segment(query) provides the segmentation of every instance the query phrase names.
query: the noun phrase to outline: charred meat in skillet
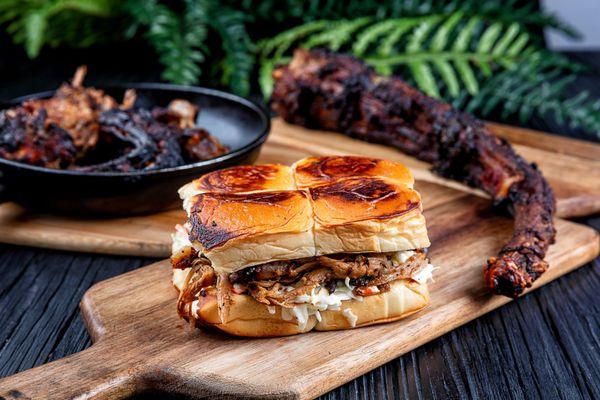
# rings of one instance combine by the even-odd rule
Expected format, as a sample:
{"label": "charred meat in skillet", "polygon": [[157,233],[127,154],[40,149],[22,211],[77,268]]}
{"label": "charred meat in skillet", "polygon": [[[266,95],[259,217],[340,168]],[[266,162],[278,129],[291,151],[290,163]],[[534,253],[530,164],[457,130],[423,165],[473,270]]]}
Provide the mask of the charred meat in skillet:
{"label": "charred meat in skillet", "polygon": [[50,168],[109,172],[156,169],[172,167],[216,157],[229,151],[218,140],[203,129],[195,126],[198,107],[184,100],[173,100],[167,108],[155,107],[151,110],[133,107],[137,96],[133,90],[126,91],[122,105],[101,90],[83,87],[82,83],[85,73],[85,66],[77,70],[73,82],[63,84],[51,98],[28,100],[17,106],[0,112],[0,157],[10,160]]}

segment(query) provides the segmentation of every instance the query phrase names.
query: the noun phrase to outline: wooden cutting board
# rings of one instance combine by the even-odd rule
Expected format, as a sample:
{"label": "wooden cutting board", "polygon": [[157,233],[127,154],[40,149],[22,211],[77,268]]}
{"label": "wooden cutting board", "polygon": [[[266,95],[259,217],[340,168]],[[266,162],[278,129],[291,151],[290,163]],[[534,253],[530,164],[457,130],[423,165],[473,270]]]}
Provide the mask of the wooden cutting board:
{"label": "wooden cutting board", "polygon": [[[171,286],[169,264],[165,261],[98,283],[86,293],[81,303],[84,319],[95,344],[81,353],[0,380],[0,398],[11,399],[34,398],[120,398],[148,390],[205,398],[307,399],[320,395],[507,302],[508,298],[488,294],[482,284],[482,266],[486,257],[496,252],[511,234],[511,220],[491,213],[488,200],[456,190],[429,183],[422,186],[429,208],[425,211],[432,243],[430,259],[439,269],[434,272],[435,283],[430,284],[431,306],[406,319],[394,323],[346,331],[309,333],[292,337],[263,339],[242,339],[191,329],[175,314],[176,290]],[[598,233],[587,227],[557,218],[557,242],[546,257],[551,267],[535,285],[538,287],[590,260],[599,253]],[[573,301],[566,295],[564,301]]]}
{"label": "wooden cutting board", "polygon": [[[170,255],[170,235],[175,224],[185,221],[184,212],[177,210],[169,211],[149,216],[113,219],[89,220],[31,213],[11,203],[0,205],[0,242],[77,251],[162,257]],[[497,134],[512,141],[518,152],[528,160],[537,162],[550,182],[557,196],[559,216],[567,217],[582,216],[600,212],[600,145],[498,124],[490,124],[491,129]],[[484,194],[460,184],[434,176],[429,170],[429,165],[403,154],[392,148],[358,141],[335,133],[309,130],[274,119],[271,134],[261,153],[258,163],[280,163],[289,164],[301,158],[311,155],[344,154],[358,154],[401,161],[410,167],[418,181],[417,186],[432,182],[484,196]],[[431,194],[425,193],[424,207],[433,207],[439,200],[434,190]]]}

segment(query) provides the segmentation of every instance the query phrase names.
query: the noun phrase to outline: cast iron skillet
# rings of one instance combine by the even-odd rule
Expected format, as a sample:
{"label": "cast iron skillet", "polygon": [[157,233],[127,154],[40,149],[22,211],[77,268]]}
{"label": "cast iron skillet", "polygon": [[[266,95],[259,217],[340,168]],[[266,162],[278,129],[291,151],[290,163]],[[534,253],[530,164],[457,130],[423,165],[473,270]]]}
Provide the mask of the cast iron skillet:
{"label": "cast iron skillet", "polygon": [[[83,214],[99,216],[143,214],[180,206],[177,189],[185,183],[207,172],[240,164],[250,164],[256,159],[270,129],[270,120],[266,112],[253,102],[234,95],[212,89],[152,83],[141,83],[101,88],[120,101],[126,88],[134,88],[137,93],[136,107],[166,106],[172,99],[185,99],[199,106],[198,125],[204,128],[230,148],[230,152],[217,158],[177,167],[146,171],[122,172],[87,172],[49,169],[10,161],[0,158],[0,183],[3,187],[0,193],[0,201],[14,201],[28,208],[71,214]],[[27,99],[50,97],[55,91],[47,91],[17,98],[1,105],[2,109],[18,104]]]}

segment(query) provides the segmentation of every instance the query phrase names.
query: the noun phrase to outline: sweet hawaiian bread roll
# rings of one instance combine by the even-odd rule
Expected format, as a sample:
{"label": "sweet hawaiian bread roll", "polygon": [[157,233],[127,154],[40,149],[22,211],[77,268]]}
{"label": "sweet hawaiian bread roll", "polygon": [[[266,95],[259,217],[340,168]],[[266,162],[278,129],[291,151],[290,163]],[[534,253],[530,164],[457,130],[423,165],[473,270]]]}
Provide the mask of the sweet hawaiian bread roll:
{"label": "sweet hawaiian bread roll", "polygon": [[210,326],[238,336],[281,336],[316,330],[346,329],[397,320],[428,305],[427,283],[433,269],[425,254],[429,244],[420,196],[413,188],[414,178],[406,167],[396,162],[353,156],[326,157],[312,157],[298,161],[291,167],[276,165],[235,167],[207,174],[183,187],[180,191],[188,217],[187,223],[178,226],[173,238],[173,283],[180,292],[177,312],[197,326]]}
{"label": "sweet hawaiian bread roll", "polygon": [[292,190],[296,188],[292,170],[289,166],[277,164],[267,164],[265,165],[239,166],[216,171],[207,174],[183,186],[179,191],[180,196],[184,199],[200,193],[249,193],[262,191],[279,190]]}
{"label": "sweet hawaiian bread roll", "polygon": [[[344,157],[334,157],[337,167],[325,167],[328,179],[302,189],[294,189],[295,185],[288,182],[287,177],[298,178],[298,166],[309,165],[302,160],[295,164],[296,171],[293,175],[288,167],[268,165],[264,166],[236,167],[210,173],[193,182],[195,190],[204,190],[212,185],[215,191],[191,195],[192,191],[187,189],[181,191],[189,218],[189,238],[197,250],[210,260],[215,269],[230,273],[246,267],[267,262],[336,253],[379,252],[400,251],[429,247],[420,195],[412,188],[413,178],[404,166],[400,165],[401,172],[394,174],[393,168],[396,163],[349,156],[350,162],[343,164]],[[362,174],[372,173],[369,177],[350,178],[348,167],[357,164]],[[390,177],[373,176],[377,171]],[[310,158],[312,164],[318,163],[319,158]],[[273,180],[265,179],[268,174]],[[334,172],[340,171],[339,178]]]}
{"label": "sweet hawaiian bread roll", "polygon": [[297,187],[302,188],[307,188],[333,182],[347,178],[380,177],[408,187],[412,188],[414,184],[414,179],[412,174],[408,168],[401,163],[385,160],[355,156],[328,156],[324,157],[310,157],[300,160],[293,164],[294,176]]}
{"label": "sweet hawaiian bread roll", "polygon": [[283,260],[314,256],[314,241],[312,209],[306,191],[275,191],[240,194],[205,193],[190,197],[188,210],[190,227],[189,241],[210,260],[215,269],[232,272],[248,266],[275,260]]}
{"label": "sweet hawaiian bread roll", "polygon": [[317,254],[328,254],[342,252],[384,252],[399,251],[430,247],[419,194],[411,188],[380,177],[367,177],[365,178],[348,178],[308,189],[315,223],[314,231]]}

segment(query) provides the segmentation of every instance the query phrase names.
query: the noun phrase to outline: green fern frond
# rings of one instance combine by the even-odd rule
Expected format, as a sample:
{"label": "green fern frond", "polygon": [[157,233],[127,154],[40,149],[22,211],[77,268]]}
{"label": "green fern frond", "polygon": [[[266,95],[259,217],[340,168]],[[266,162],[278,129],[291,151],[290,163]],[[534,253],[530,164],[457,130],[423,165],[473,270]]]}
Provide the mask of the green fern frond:
{"label": "green fern frond", "polygon": [[353,37],[352,35],[359,29],[371,21],[372,17],[364,17],[354,20],[348,20],[332,21],[326,29],[319,33],[311,36],[302,46],[307,48],[316,47],[327,47],[334,51],[339,50],[344,45],[348,43]]}
{"label": "green fern frond", "polygon": [[257,48],[259,48],[262,56],[266,56],[275,51],[274,56],[277,57],[281,57],[284,52],[288,50],[290,46],[299,40],[316,31],[322,31],[330,21],[322,20],[311,22],[288,29],[271,38],[261,40],[257,44]]}
{"label": "green fern frond", "polygon": [[440,18],[438,15],[425,18],[405,19],[395,20],[396,25],[387,37],[382,38],[381,43],[376,53],[378,55],[382,57],[387,57],[393,55],[396,47],[398,46],[405,34],[415,27],[426,21],[434,22]]}
{"label": "green fern frond", "polygon": [[424,92],[433,97],[440,97],[439,89],[434,76],[428,63],[424,63],[416,62],[409,62],[408,66],[412,74],[413,79],[415,80],[417,84]]}
{"label": "green fern frond", "polygon": [[219,34],[225,56],[222,65],[222,75],[221,82],[225,85],[229,87],[235,92],[242,95],[247,95],[250,90],[250,76],[254,67],[254,59],[252,53],[252,44],[245,28],[245,17],[243,13],[230,9],[220,7],[218,8],[213,8],[210,14],[209,25]]}
{"label": "green fern frond", "polygon": [[272,60],[264,60],[259,66],[258,78],[259,86],[264,97],[266,99],[270,98],[272,93],[274,82],[272,74],[275,67],[275,62]]}
{"label": "green fern frond", "polygon": [[283,57],[276,60],[266,60],[261,63],[259,69],[259,75],[258,79],[260,88],[265,98],[269,98],[271,95],[274,83],[272,74],[274,69],[277,65],[282,64],[289,63],[292,59],[289,57]]}
{"label": "green fern frond", "polygon": [[448,90],[449,94],[453,97],[459,96],[460,92],[460,86],[459,81],[455,72],[450,63],[444,60],[438,60],[431,62],[441,77],[445,84]]}
{"label": "green fern frond", "polygon": [[325,0],[241,0],[226,0],[225,3],[233,7],[240,7],[244,12],[254,15],[257,23],[288,22],[292,20],[303,23],[326,19],[332,20],[347,19],[353,19],[369,15],[373,16],[380,20],[402,18],[409,18],[432,15],[448,15],[458,12],[463,12],[467,17],[475,16],[490,22],[499,22],[504,24],[517,23],[530,32],[539,32],[539,28],[552,28],[568,36],[575,37],[580,36],[572,27],[564,23],[553,14],[540,10],[535,2],[524,2],[520,0],[411,0],[380,1],[376,0],[349,0],[345,1]]}
{"label": "green fern frond", "polygon": [[[420,19],[395,20],[395,27],[393,27],[388,36],[383,37],[376,52],[377,56],[383,58],[393,56],[395,48],[401,41],[404,35],[410,31],[414,27],[419,25],[424,20]],[[373,66],[379,74],[390,75],[393,73],[393,66],[389,65],[375,63]],[[433,19],[437,17],[429,17]]]}
{"label": "green fern frond", "polygon": [[[0,3],[0,23],[8,23],[6,30],[12,35],[14,43],[23,44],[29,57],[33,58],[37,56],[43,46],[47,44],[55,46],[64,43],[76,46],[85,46],[102,40],[102,37],[110,36],[105,29],[101,29],[102,20],[114,15],[114,10],[118,8],[115,0],[48,0],[44,1],[24,0],[5,0]],[[62,24],[62,29],[56,28]]]}
{"label": "green fern frond", "polygon": [[430,46],[432,50],[441,51],[445,49],[453,31],[455,28],[461,21],[464,17],[463,13],[459,12],[453,14],[448,18],[440,25],[432,39]]}
{"label": "green fern frond", "polygon": [[398,21],[393,19],[385,20],[384,21],[378,22],[370,26],[366,29],[359,35],[357,37],[352,49],[352,51],[358,58],[364,55],[368,48],[372,43],[376,42],[378,38],[386,35],[392,29],[397,29]]}
{"label": "green fern frond", "polygon": [[499,73],[489,80],[482,86],[481,91],[471,98],[462,98],[454,104],[469,112],[476,113],[485,117],[498,110],[503,119],[516,114],[521,121],[526,121],[535,113],[539,115],[552,114],[559,123],[567,123],[573,127],[578,127],[594,133],[600,138],[600,100],[591,100],[587,92],[582,92],[574,97],[566,97],[562,94],[564,89],[574,80],[574,76],[563,76],[565,62],[561,56],[554,55],[546,51],[540,51],[531,55],[516,65],[512,70]]}
{"label": "green fern frond", "polygon": [[125,9],[137,25],[145,28],[145,35],[159,56],[159,60],[165,68],[162,74],[163,78],[174,83],[185,84],[192,84],[197,82],[201,72],[200,64],[205,58],[202,47],[206,36],[206,19],[208,4],[204,1],[186,1],[186,16],[181,17],[170,8],[156,0],[128,0],[125,4]]}
{"label": "green fern frond", "polygon": [[461,29],[456,38],[452,47],[452,50],[459,52],[464,52],[469,48],[471,40],[475,33],[476,28],[483,22],[478,18],[474,17],[469,19],[465,25],[463,29]]}

